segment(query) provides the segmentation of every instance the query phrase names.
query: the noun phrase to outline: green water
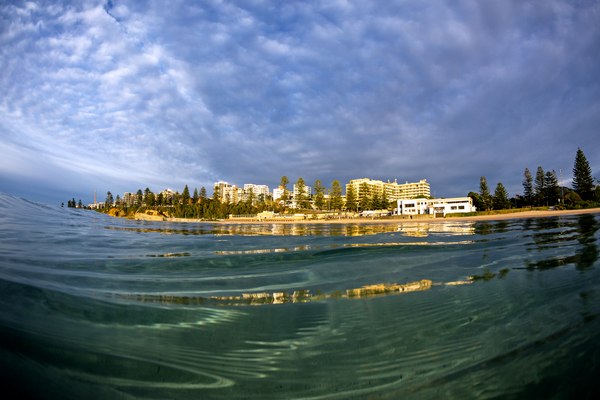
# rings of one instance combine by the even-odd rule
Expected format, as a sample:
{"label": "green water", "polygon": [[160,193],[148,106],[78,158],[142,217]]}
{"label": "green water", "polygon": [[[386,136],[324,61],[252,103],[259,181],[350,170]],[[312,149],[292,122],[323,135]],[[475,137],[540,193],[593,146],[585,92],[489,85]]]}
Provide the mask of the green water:
{"label": "green water", "polygon": [[[30,398],[214,399],[351,398],[595,398],[600,390],[598,383],[600,356],[599,214],[472,223],[440,222],[394,225],[224,225],[154,223],[116,219],[90,211],[56,208],[0,194],[0,372],[5,388]],[[347,296],[368,285],[401,284],[429,281],[419,290],[370,291]]]}

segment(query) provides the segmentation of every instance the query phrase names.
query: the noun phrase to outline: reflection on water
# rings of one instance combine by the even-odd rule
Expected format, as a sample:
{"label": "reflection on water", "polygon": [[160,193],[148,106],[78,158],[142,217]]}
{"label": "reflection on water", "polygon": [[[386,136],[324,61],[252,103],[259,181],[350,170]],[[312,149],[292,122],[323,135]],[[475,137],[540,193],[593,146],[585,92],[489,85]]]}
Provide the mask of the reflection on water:
{"label": "reflection on water", "polygon": [[[289,302],[296,303],[312,301],[322,301],[328,299],[345,299],[365,298],[427,290],[431,288],[433,284],[431,280],[420,280],[422,281],[403,284],[389,283],[370,285],[355,289],[347,289],[345,295],[342,291],[336,290],[331,293],[325,293],[317,289],[314,294],[307,290],[297,290],[291,294],[286,292],[264,293],[245,293],[240,296],[213,296],[209,298],[184,296],[160,295],[108,294],[123,300],[139,302],[187,305],[221,305],[221,306],[284,304]],[[443,283],[450,286],[468,284],[481,279],[472,276],[470,280]],[[503,270],[500,274],[502,279],[509,270]],[[493,277],[497,275],[492,273]]]}
{"label": "reflection on water", "polygon": [[280,236],[353,236],[374,235],[384,233],[399,233],[404,236],[421,237],[426,237],[431,234],[453,234],[470,235],[475,234],[474,222],[433,223],[425,222],[406,222],[401,224],[312,224],[225,224],[199,224],[165,223],[166,228],[142,228],[138,226],[134,227],[124,227],[106,226],[105,229],[138,232],[151,232],[165,234],[200,235],[226,236],[232,235],[257,236],[261,235]]}
{"label": "reflection on water", "polygon": [[111,218],[92,212],[51,207],[0,194],[0,371],[6,392],[16,391],[29,398],[251,399],[512,398],[597,398],[600,369],[600,322],[599,215],[458,223],[433,222],[397,224],[218,225],[139,222]]}
{"label": "reflection on water", "polygon": [[525,259],[526,268],[529,270],[548,270],[553,269],[570,264],[575,264],[577,269],[582,272],[587,270],[593,268],[600,255],[597,244],[596,232],[600,229],[600,225],[597,220],[593,215],[585,214],[577,217],[577,224],[570,222],[566,223],[562,222],[558,219],[545,219],[534,222],[532,229],[534,232],[533,237],[537,251],[542,251],[548,248],[558,248],[576,240],[580,245],[575,252],[575,254],[567,255],[559,255],[533,262]]}

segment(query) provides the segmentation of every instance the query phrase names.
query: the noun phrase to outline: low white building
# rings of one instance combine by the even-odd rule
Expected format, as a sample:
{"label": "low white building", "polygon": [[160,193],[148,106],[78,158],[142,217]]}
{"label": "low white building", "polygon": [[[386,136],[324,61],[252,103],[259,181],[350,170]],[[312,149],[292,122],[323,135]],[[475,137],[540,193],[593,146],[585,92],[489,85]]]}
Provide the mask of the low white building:
{"label": "low white building", "polygon": [[460,198],[434,199],[412,199],[408,200],[402,199],[397,200],[397,206],[396,215],[409,215],[434,214],[437,216],[444,216],[447,214],[473,212],[476,210],[470,197],[462,197]]}

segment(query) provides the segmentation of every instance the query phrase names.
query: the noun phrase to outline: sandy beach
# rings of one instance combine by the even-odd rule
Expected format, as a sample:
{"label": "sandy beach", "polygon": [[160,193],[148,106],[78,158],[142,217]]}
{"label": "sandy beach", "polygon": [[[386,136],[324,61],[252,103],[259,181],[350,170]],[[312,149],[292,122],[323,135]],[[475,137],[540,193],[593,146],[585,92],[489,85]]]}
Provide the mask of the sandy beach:
{"label": "sandy beach", "polygon": [[[593,213],[600,213],[600,208],[595,208],[591,209],[571,210],[541,211],[530,211],[480,216],[458,217],[437,218],[423,219],[381,219],[361,218],[347,219],[309,220],[286,221],[268,220],[263,221],[237,220],[211,221],[212,223],[221,224],[369,224],[373,223],[382,224],[423,223],[443,222],[452,221],[480,221],[514,219],[528,218],[547,217],[566,215],[588,214]],[[193,222],[190,220],[186,221]]]}

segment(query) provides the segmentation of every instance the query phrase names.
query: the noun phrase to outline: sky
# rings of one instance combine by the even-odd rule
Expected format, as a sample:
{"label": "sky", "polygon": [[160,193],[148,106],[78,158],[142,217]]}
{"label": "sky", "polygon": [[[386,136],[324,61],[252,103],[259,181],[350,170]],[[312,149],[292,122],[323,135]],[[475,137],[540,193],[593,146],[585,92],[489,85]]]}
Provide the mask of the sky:
{"label": "sky", "polygon": [[318,178],[329,188],[333,179],[345,184],[352,179],[369,178],[402,183],[427,179],[435,197],[459,197],[478,190],[480,177],[485,176],[492,191],[501,181],[511,196],[521,193],[524,168],[562,171],[562,182],[569,187],[576,151],[580,147],[588,159],[594,176],[600,178],[600,2],[583,0],[497,1],[466,0],[264,1],[185,1],[9,1],[0,2],[0,192],[57,205],[73,197],[89,204],[97,190],[100,202],[109,190],[115,195],[147,188],[153,191],[205,187],[210,195],[214,182],[267,184],[273,190],[284,174],[293,183],[301,176],[311,187]]}

